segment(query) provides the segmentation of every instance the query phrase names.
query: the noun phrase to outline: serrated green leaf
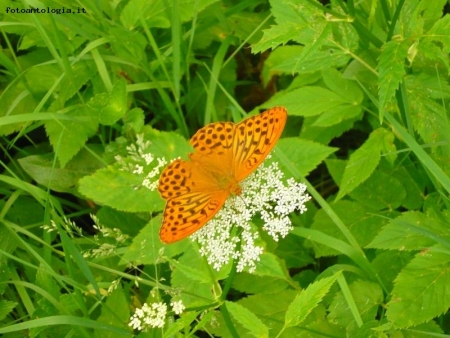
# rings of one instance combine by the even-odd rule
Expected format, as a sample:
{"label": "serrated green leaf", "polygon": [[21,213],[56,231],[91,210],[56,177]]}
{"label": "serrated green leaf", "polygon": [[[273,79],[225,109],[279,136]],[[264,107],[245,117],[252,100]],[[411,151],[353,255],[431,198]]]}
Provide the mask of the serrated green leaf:
{"label": "serrated green leaf", "polygon": [[65,76],[61,81],[58,86],[59,93],[58,102],[62,104],[74,96],[87,81],[96,75],[97,69],[92,66],[92,61],[80,61],[71,66],[71,76]]}
{"label": "serrated green leaf", "polygon": [[[388,221],[386,219],[376,216],[371,213],[372,210],[359,203],[343,200],[333,203],[333,210],[351,232],[361,246],[367,245],[374,237],[378,233],[380,228]],[[335,226],[330,226],[330,220],[328,215],[321,209],[316,214],[311,229],[317,230],[328,235],[332,238],[336,239],[345,240],[345,238],[341,231]],[[343,253],[337,251],[330,246],[314,242],[311,242],[311,246],[314,248],[315,256],[318,257],[341,254]]]}
{"label": "serrated green leaf", "polygon": [[21,129],[26,122],[20,122],[8,121],[10,118],[20,114],[32,113],[37,104],[36,99],[25,89],[22,81],[18,81],[10,84],[7,88],[3,90],[2,95],[0,95],[0,116],[3,122],[0,128],[0,135],[8,135]]}
{"label": "serrated green leaf", "polygon": [[409,263],[413,256],[412,252],[406,251],[399,251],[395,250],[383,251],[377,251],[376,256],[371,263],[377,274],[380,278],[388,291],[392,290],[393,284],[393,276],[397,276],[400,271]]}
{"label": "serrated green leaf", "polygon": [[[309,53],[307,56],[303,57],[302,61],[299,64],[299,56],[289,59],[282,63],[281,62],[276,68],[283,72],[290,73],[307,74],[313,72],[334,67],[339,68],[345,65],[349,61],[350,57],[345,51],[329,47],[323,50],[315,50]],[[303,48],[302,51],[303,54]]]}
{"label": "serrated green leaf", "polygon": [[409,46],[407,41],[389,41],[383,46],[378,65],[379,79],[379,106],[380,116],[382,117],[390,100],[394,97],[396,91],[405,73],[405,59],[407,55]]}
{"label": "serrated green leaf", "polygon": [[233,281],[232,288],[241,292],[245,292],[247,294],[270,293],[275,293],[280,292],[285,289],[289,287],[289,283],[279,278],[267,276],[257,276],[257,275],[244,272],[235,275]]}
{"label": "serrated green leaf", "polygon": [[[101,314],[97,319],[98,322],[101,323],[122,328],[123,329],[129,329],[131,334],[131,328],[126,324],[129,320],[130,316],[129,304],[122,288],[119,284],[118,287],[110,294],[108,296],[102,306]],[[113,334],[102,329],[95,329],[95,336],[101,338],[107,338],[112,337],[116,338],[126,337],[130,337],[130,334],[123,334],[117,333]]]}
{"label": "serrated green leaf", "polygon": [[311,284],[305,289],[300,292],[289,306],[286,313],[285,318],[284,328],[298,325],[302,323],[311,311],[315,308],[328,292],[340,274],[339,272],[332,276],[324,278]]}
{"label": "serrated green leaf", "polygon": [[[192,307],[210,305],[217,300],[217,295],[220,291],[216,284],[218,280],[223,279],[227,276],[232,265],[230,264],[222,267],[220,271],[213,270],[209,265],[204,257],[202,257],[194,245],[188,245],[181,256],[178,260],[179,268],[175,267],[171,275],[171,287],[184,290],[180,297],[186,307]],[[165,245],[165,250],[172,245]],[[197,268],[197,272],[193,271]]]}
{"label": "serrated green leaf", "polygon": [[339,192],[336,198],[337,200],[342,198],[346,194],[350,192],[368,178],[372,173],[374,171],[380,160],[380,155],[386,138],[391,140],[393,136],[392,133],[383,128],[378,128],[371,133],[369,137],[360,148],[357,149],[350,157],[343,175]]}
{"label": "serrated green leaf", "polygon": [[102,124],[107,125],[111,125],[118,121],[125,114],[127,107],[127,103],[126,82],[123,78],[115,83],[110,93],[100,93],[95,95],[88,103],[88,107],[92,110],[93,114],[98,115],[99,121]]}
{"label": "serrated green leaf", "polygon": [[450,232],[448,224],[444,224],[441,220],[429,215],[414,211],[409,211],[403,213],[398,217],[390,221],[388,225],[381,231],[367,247],[373,248],[386,249],[415,250],[420,250],[438,243],[450,243]]}
{"label": "serrated green leaf", "polygon": [[79,192],[85,196],[99,204],[109,206],[117,210],[131,212],[152,212],[163,209],[164,203],[159,194],[156,190],[152,191],[142,185],[143,178],[137,175],[127,171],[123,171],[116,167],[110,166],[106,168],[100,169],[92,175],[83,177],[79,182]]}
{"label": "serrated green leaf", "polygon": [[403,202],[406,197],[406,190],[400,181],[394,177],[378,170],[375,170],[373,174],[364,182],[349,194],[352,198],[358,201],[362,204],[370,208],[377,210],[384,210],[382,209],[394,210],[398,208]]}
{"label": "serrated green leaf", "polygon": [[343,104],[339,106],[331,108],[318,117],[312,125],[312,126],[317,127],[327,127],[339,124],[346,120],[352,119],[358,117],[361,113],[361,107],[347,104]]}
{"label": "serrated green leaf", "polygon": [[401,182],[403,186],[406,191],[406,196],[402,204],[406,209],[411,210],[415,210],[420,209],[424,201],[424,187],[420,185],[423,183],[415,179],[415,175],[417,178],[417,168],[414,167],[412,163],[407,160],[403,162],[406,166],[398,167],[390,174],[394,177]]}
{"label": "serrated green leaf", "polygon": [[15,302],[9,301],[3,299],[1,300],[0,301],[0,320],[3,321],[6,317],[19,303]]}
{"label": "serrated green leaf", "polygon": [[294,166],[297,171],[303,176],[305,176],[314,169],[326,158],[337,150],[336,148],[328,147],[321,144],[297,138],[283,138],[278,141],[276,151],[281,151],[284,156],[283,161],[278,160],[280,163],[280,167],[284,172],[288,172],[290,167]]}
{"label": "serrated green leaf", "polygon": [[323,80],[326,85],[332,92],[341,97],[343,101],[350,105],[357,106],[362,103],[363,97],[363,93],[360,87],[356,81],[351,80],[344,78],[342,73],[337,70],[333,68],[324,69],[321,73]]}
{"label": "serrated green leaf", "polygon": [[287,289],[280,292],[251,295],[242,299],[237,302],[259,317],[264,324],[264,325],[270,328],[272,332],[277,332],[281,330],[283,326],[286,311],[288,307],[292,302],[298,291]]}
{"label": "serrated green leaf", "polygon": [[285,106],[289,113],[289,115],[312,116],[317,115],[332,108],[339,106],[347,102],[341,97],[335,93],[323,87],[311,86],[307,86],[298,88],[291,91],[280,92],[269,100],[264,106],[277,106],[281,105]]}
{"label": "serrated green leaf", "polygon": [[183,331],[183,329],[190,327],[196,319],[197,317],[201,318],[200,321],[192,331],[194,332],[201,328],[205,325],[205,321],[208,323],[214,313],[212,312],[203,313],[199,311],[191,311],[181,314],[180,317],[175,322],[170,324],[164,331],[163,338],[169,338],[176,337],[177,334]]}
{"label": "serrated green leaf", "polygon": [[88,149],[83,149],[74,157],[68,162],[64,168],[59,168],[58,165],[54,163],[54,154],[34,155],[22,158],[18,160],[19,163],[25,171],[29,175],[38,183],[55,191],[62,192],[68,192],[72,189],[74,189],[80,178],[81,178],[104,166],[92,153],[97,153],[102,150],[96,145],[90,145]]}
{"label": "serrated green leaf", "polygon": [[86,107],[80,107],[75,109],[67,111],[64,115],[72,117],[72,120],[67,119],[63,119],[45,122],[45,129],[62,168],[68,163],[71,158],[76,155],[85,144],[89,137],[93,136],[97,130],[98,123],[96,119],[89,111]]}
{"label": "serrated green leaf", "polygon": [[47,64],[37,65],[30,68],[28,70],[25,74],[25,77],[28,84],[35,93],[44,92],[48,91],[58,80],[61,74],[61,70],[58,65],[54,63],[55,64]]}
{"label": "serrated green leaf", "polygon": [[270,48],[273,49],[280,45],[283,45],[292,40],[298,35],[298,30],[302,28],[292,23],[283,23],[285,24],[275,25],[263,31],[263,36],[260,41],[252,46],[252,54],[260,53]]}
{"label": "serrated green leaf", "polygon": [[258,338],[262,338],[269,337],[269,332],[268,327],[264,325],[260,319],[253,313],[249,310],[241,305],[237,303],[226,301],[225,303],[228,310],[233,318],[238,322],[246,329],[250,335]]}
{"label": "serrated green leaf", "polygon": [[276,256],[267,252],[260,255],[259,260],[256,264],[256,268],[253,274],[260,276],[268,276],[280,278],[285,279],[288,273],[280,264]]}
{"label": "serrated green leaf", "polygon": [[129,111],[126,114],[123,118],[124,125],[123,126],[123,130],[125,133],[133,131],[135,133],[139,133],[142,129],[145,123],[145,117],[144,112],[142,109],[138,108],[134,108]]}
{"label": "serrated green leaf", "polygon": [[126,264],[132,262],[138,265],[141,264],[155,265],[161,262],[161,256],[169,257],[173,257],[185,251],[190,244],[189,240],[185,240],[169,245],[164,245],[159,238],[159,232],[162,222],[161,216],[154,217],[139,232],[133,239],[133,240],[127,251],[122,256],[121,264]]}
{"label": "serrated green leaf", "polygon": [[442,48],[444,52],[449,53],[450,51],[450,17],[448,14],[436,21],[431,29],[426,33],[425,38],[432,39],[430,40],[438,41],[442,43]]}
{"label": "serrated green leaf", "polygon": [[333,125],[328,127],[321,127],[313,126],[318,117],[314,116],[315,117],[308,117],[304,118],[302,126],[301,137],[303,139],[316,142],[325,145],[329,144],[331,140],[335,139],[342,135],[345,131],[350,130],[354,124],[359,118],[345,120],[338,124]]}
{"label": "serrated green leaf", "polygon": [[[349,289],[354,300],[359,314],[364,322],[375,320],[379,306],[383,303],[383,292],[380,286],[375,283],[363,280],[357,280],[349,285]],[[354,328],[356,324],[355,320],[352,314],[349,310],[349,306],[342,291],[339,291],[335,296],[329,308],[330,312],[328,318],[332,323],[347,327],[350,326]]]}
{"label": "serrated green leaf", "polygon": [[450,306],[450,294],[447,287],[450,283],[450,255],[447,253],[436,251],[440,248],[436,246],[431,250],[427,250],[419,253],[412,260],[400,273],[396,279],[391,299],[387,306],[386,317],[398,328],[407,328],[430,320],[446,312]]}

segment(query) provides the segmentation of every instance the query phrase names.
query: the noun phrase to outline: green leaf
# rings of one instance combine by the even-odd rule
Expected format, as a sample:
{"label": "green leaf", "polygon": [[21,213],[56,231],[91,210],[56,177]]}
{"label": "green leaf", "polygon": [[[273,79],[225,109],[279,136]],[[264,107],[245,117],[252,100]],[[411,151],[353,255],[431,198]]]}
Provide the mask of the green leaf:
{"label": "green leaf", "polygon": [[406,190],[402,183],[396,178],[386,173],[376,170],[375,170],[373,174],[364,182],[350,193],[351,197],[367,207],[377,210],[384,210],[382,209],[394,210],[401,206],[406,196]]}
{"label": "green leaf", "polygon": [[61,70],[57,64],[42,64],[30,67],[25,74],[25,78],[28,84],[34,93],[38,93],[47,92],[57,81],[61,74]]}
{"label": "green leaf", "polygon": [[250,335],[258,338],[262,338],[269,337],[269,332],[268,327],[264,325],[258,317],[248,309],[237,303],[226,301],[225,303],[228,310],[234,319],[242,325],[247,330]]}
{"label": "green leaf", "polygon": [[3,321],[6,317],[19,303],[17,302],[8,301],[3,299],[1,300],[0,301],[0,320]]}
{"label": "green leaf", "polygon": [[135,133],[139,133],[142,129],[145,123],[145,115],[143,110],[139,108],[133,108],[124,115],[123,122],[124,122],[123,129],[124,133],[127,133],[132,131]]}
{"label": "green leaf", "polygon": [[380,117],[382,118],[389,102],[394,96],[397,89],[405,73],[405,59],[407,55],[409,46],[407,41],[389,41],[383,46],[381,54],[379,58],[378,70],[379,74],[379,105]]}
{"label": "green leaf", "polygon": [[400,273],[396,279],[391,299],[387,306],[386,317],[398,328],[404,328],[413,326],[430,320],[446,312],[450,306],[450,294],[447,289],[450,284],[450,254],[437,251],[441,249],[437,246],[431,250],[427,250],[419,253],[412,260]]}
{"label": "green leaf", "polygon": [[358,117],[353,119],[345,120],[341,123],[326,127],[322,127],[314,126],[315,121],[320,118],[320,114],[319,116],[307,117],[303,119],[301,134],[302,139],[313,141],[325,145],[329,144],[332,140],[339,137],[346,131],[350,130],[354,125]]}
{"label": "green leaf", "polygon": [[125,28],[120,26],[119,26],[109,28],[110,40],[111,46],[116,56],[122,58],[127,61],[131,63],[135,63],[146,62],[145,59],[146,59],[145,50],[148,43],[144,35],[140,32],[136,30],[129,30]]}
{"label": "green leaf", "polygon": [[324,278],[311,284],[305,289],[300,292],[289,306],[286,313],[285,318],[284,328],[300,325],[308,315],[323,299],[340,274],[339,272],[332,276]]}
{"label": "green leaf", "polygon": [[278,159],[281,168],[283,172],[289,172],[291,166],[303,176],[305,176],[314,169],[326,158],[337,150],[337,148],[328,147],[321,144],[297,138],[283,138],[278,141],[277,148],[274,158],[277,159],[277,152],[282,152],[283,156],[282,160]]}
{"label": "green leaf", "polygon": [[239,300],[239,304],[243,306],[256,315],[265,325],[271,329],[271,332],[277,332],[282,329],[285,317],[285,312],[297,294],[297,291],[287,289],[280,292],[269,293],[252,295]]}
{"label": "green leaf", "polygon": [[290,41],[295,39],[298,35],[298,30],[302,28],[302,27],[293,23],[283,23],[285,24],[275,25],[270,27],[270,28],[263,31],[264,34],[260,41],[252,46],[252,51],[254,54],[262,52],[270,48],[274,49],[275,48],[280,45],[283,45]]}
{"label": "green leaf", "polygon": [[271,293],[275,293],[283,291],[289,287],[289,283],[282,279],[276,277],[264,276],[257,276],[257,275],[244,272],[235,275],[233,281],[232,288],[238,291],[248,294]]}
{"label": "green leaf", "polygon": [[[179,265],[174,268],[171,275],[171,287],[175,289],[179,289],[184,291],[180,294],[181,299],[186,307],[209,306],[216,301],[220,294],[220,289],[216,283],[219,279],[224,279],[230,270],[231,263],[224,267],[218,272],[209,266],[205,258],[200,256],[197,248],[193,245],[189,245],[185,249],[183,254],[178,260]],[[166,245],[166,249],[175,244]]]}
{"label": "green leaf", "polygon": [[134,174],[128,171],[122,171],[116,166],[109,166],[95,172],[93,175],[83,177],[79,182],[79,192],[90,199],[101,205],[109,206],[117,210],[131,212],[151,212],[163,209],[164,202],[156,190],[152,191],[142,185],[143,179],[140,175]]}
{"label": "green leaf", "polygon": [[357,149],[351,156],[346,166],[340,186],[339,192],[336,198],[338,200],[358,186],[368,178],[372,173],[374,171],[380,160],[380,154],[383,149],[383,146],[386,141],[393,141],[394,135],[390,132],[383,128],[378,128],[371,133],[369,137],[360,148]]}
{"label": "green leaf", "polygon": [[406,192],[406,196],[402,203],[402,206],[409,210],[413,210],[420,209],[424,201],[424,187],[420,185],[424,183],[416,179],[418,174],[417,169],[411,161],[406,160],[403,162],[405,166],[395,168],[395,171],[391,172],[392,177],[394,177],[401,182]]}
{"label": "green leaf", "polygon": [[413,250],[419,250],[440,243],[450,246],[450,229],[447,223],[443,223],[441,219],[415,211],[407,211],[389,222],[367,247],[373,248],[386,249]]}
{"label": "green leaf", "polygon": [[[297,7],[289,1],[270,1],[272,15],[274,16],[277,24],[272,26],[268,29],[263,31],[263,36],[260,41],[252,46],[252,52],[255,54],[266,50],[270,48],[274,49],[276,47],[281,44],[284,44],[291,40],[295,40],[299,36],[299,32],[307,30],[308,26]],[[308,14],[312,14],[308,8],[309,6],[306,2],[304,6],[305,11],[308,11]]]}
{"label": "green leaf", "polygon": [[325,88],[314,86],[306,86],[304,87],[298,88],[291,91],[280,92],[269,100],[264,106],[275,106],[284,105],[287,109],[290,115],[298,115],[307,117],[310,116],[318,115],[348,102],[335,93]]}
{"label": "green leaf", "polygon": [[385,286],[386,286],[387,290],[391,291],[393,287],[393,279],[410,261],[413,256],[412,252],[404,251],[399,251],[395,250],[383,251],[377,251],[376,256],[371,263],[377,274],[380,278]]}
{"label": "green leaf", "polygon": [[97,74],[97,69],[93,65],[93,61],[80,61],[71,66],[71,76],[66,75],[61,81],[58,86],[59,94],[58,101],[61,105],[73,97],[81,88],[84,85],[93,77]]}
{"label": "green leaf", "polygon": [[[349,289],[354,300],[359,314],[364,322],[375,320],[377,315],[378,309],[383,302],[383,292],[380,286],[375,283],[363,280],[357,280],[349,285]],[[352,314],[349,310],[349,306],[342,291],[339,291],[335,296],[329,308],[330,312],[328,317],[331,322],[342,326],[355,328],[356,324],[355,320]]]}
{"label": "green leaf", "polygon": [[106,125],[111,125],[118,121],[119,119],[123,117],[127,109],[127,101],[126,82],[123,78],[115,83],[110,93],[101,93],[96,95],[88,102],[88,106],[94,113],[98,115],[100,123]]}
{"label": "green leaf", "polygon": [[[372,210],[359,203],[344,200],[333,203],[333,210],[355,237],[358,242],[361,246],[367,245],[374,237],[378,232],[381,226],[385,224],[388,220],[372,214]],[[311,229],[317,230],[330,236],[335,239],[345,240],[345,238],[341,231],[336,226],[332,224],[329,217],[322,208],[316,214]],[[314,242],[310,242],[313,247],[316,257],[329,256],[331,255],[342,254],[342,252],[338,252],[330,246]]]}
{"label": "green leaf", "polygon": [[161,226],[162,220],[161,216],[153,218],[139,231],[138,235],[134,237],[132,242],[127,251],[123,254],[121,262],[123,264],[127,264],[131,262],[135,263],[136,265],[143,264],[155,265],[162,262],[162,256],[169,257],[173,257],[185,251],[190,244],[190,240],[183,240],[170,245],[166,245],[161,242],[159,238],[159,231]]}
{"label": "green leaf", "polygon": [[[120,284],[106,299],[101,309],[101,315],[97,319],[98,322],[113,326],[116,326],[126,330],[127,328],[130,332],[132,331],[130,327],[128,327],[126,323],[129,321],[130,315],[129,305],[127,301],[127,298]],[[95,329],[95,336],[101,338],[105,338],[112,337],[116,338],[125,337],[130,337],[130,334],[125,334],[115,333],[114,335],[103,330]]]}
{"label": "green leaf", "polygon": [[2,124],[0,127],[0,135],[8,135],[21,129],[26,122],[16,122],[12,119],[15,115],[24,114],[29,114],[33,112],[37,104],[36,100],[24,86],[23,82],[17,81],[19,82],[12,82],[7,88],[2,91],[2,95],[0,95],[0,116],[2,120]]}
{"label": "green leaf", "polygon": [[450,51],[450,17],[448,14],[436,21],[433,26],[424,36],[425,39],[429,39],[433,41],[437,41],[441,42],[442,49],[444,53],[448,54]]}
{"label": "green leaf", "polygon": [[91,152],[99,152],[100,148],[96,145],[89,145],[89,150],[83,149],[74,157],[68,162],[64,168],[59,168],[59,165],[54,163],[54,154],[36,155],[29,156],[19,159],[18,161],[26,173],[32,177],[36,182],[55,191],[62,192],[68,192],[74,189],[80,178],[104,166]]}
{"label": "green leaf", "polygon": [[79,107],[63,113],[66,116],[71,117],[71,119],[60,119],[45,122],[45,129],[62,168],[76,155],[85,144],[89,137],[93,136],[97,130],[98,123],[95,117],[91,114],[87,108],[83,107]]}
{"label": "green leaf", "polygon": [[286,276],[288,276],[288,272],[281,266],[277,256],[267,252],[260,255],[259,260],[256,264],[256,268],[253,274],[260,276],[269,276],[278,278],[282,279],[286,279]]}

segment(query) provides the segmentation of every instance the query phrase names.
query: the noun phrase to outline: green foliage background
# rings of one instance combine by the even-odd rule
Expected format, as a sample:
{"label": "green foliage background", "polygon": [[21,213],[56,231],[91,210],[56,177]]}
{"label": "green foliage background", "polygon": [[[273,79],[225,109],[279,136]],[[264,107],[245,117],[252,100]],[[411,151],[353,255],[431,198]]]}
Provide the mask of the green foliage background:
{"label": "green foliage background", "polygon": [[[275,0],[212,0],[22,1],[0,0],[0,129],[2,153],[0,232],[0,334],[10,337],[125,337],[135,335],[146,337],[442,337],[450,333],[450,217],[450,145],[449,100],[450,4],[445,0],[367,0],[357,1]],[[291,215],[295,230],[279,242],[264,240],[265,251],[254,274],[236,273],[230,263],[218,272],[209,267],[189,239],[172,245],[162,245],[157,237],[164,203],[157,192],[139,188],[143,178],[122,170],[115,159],[119,154],[127,165],[135,162],[125,147],[135,143],[138,134],[150,142],[154,157],[185,157],[190,150],[187,140],[201,125],[222,120],[240,121],[246,112],[284,105],[289,113],[288,123],[274,155],[286,175],[306,182],[313,199],[304,215]],[[165,328],[133,333],[127,322],[134,311],[145,302],[169,302],[174,294],[188,307],[180,317],[169,312]],[[123,241],[94,234],[90,212],[108,229],[119,229],[125,236]],[[19,12],[31,8],[49,9],[53,14]],[[92,255],[97,248],[112,248],[107,255]],[[54,233],[41,228],[53,224]]]}

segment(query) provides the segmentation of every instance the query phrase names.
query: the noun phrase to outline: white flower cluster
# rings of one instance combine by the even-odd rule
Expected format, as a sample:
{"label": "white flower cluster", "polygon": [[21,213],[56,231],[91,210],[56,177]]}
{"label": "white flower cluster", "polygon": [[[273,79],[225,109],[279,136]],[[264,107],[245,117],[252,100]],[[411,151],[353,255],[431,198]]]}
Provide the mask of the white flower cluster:
{"label": "white flower cluster", "polygon": [[[306,193],[306,186],[291,179],[283,182],[283,175],[276,162],[268,166],[260,165],[257,170],[241,183],[242,192],[240,196],[233,196],[227,200],[224,206],[208,224],[192,235],[192,239],[197,240],[201,247],[200,252],[202,256],[206,256],[209,264],[218,270],[232,259],[237,259],[237,271],[240,272],[247,268],[251,274],[255,270],[257,262],[264,249],[254,243],[260,238],[258,232],[251,222],[254,216],[259,215],[264,223],[262,229],[268,233],[275,241],[286,236],[293,227],[288,215],[296,210],[302,213],[306,210],[305,203],[312,198]],[[234,225],[235,232],[231,232]]]}
{"label": "white flower cluster", "polygon": [[144,136],[140,134],[137,137],[135,144],[132,144],[126,147],[128,154],[126,160],[119,155],[114,156],[117,162],[121,167],[120,170],[132,172],[134,174],[144,176],[142,183],[142,186],[150,190],[156,190],[158,183],[158,178],[162,169],[166,166],[167,162],[164,158],[156,158],[157,164],[154,163],[155,159],[152,153],[146,151],[151,147],[151,141],[144,141]]}
{"label": "white flower cluster", "polygon": [[[140,331],[146,331],[151,328],[163,328],[167,314],[167,305],[161,302],[157,302],[149,305],[145,302],[142,308],[137,308],[134,313],[130,319],[129,326]],[[185,307],[180,299],[179,301],[173,301],[170,303],[175,314],[179,315],[184,311]]]}

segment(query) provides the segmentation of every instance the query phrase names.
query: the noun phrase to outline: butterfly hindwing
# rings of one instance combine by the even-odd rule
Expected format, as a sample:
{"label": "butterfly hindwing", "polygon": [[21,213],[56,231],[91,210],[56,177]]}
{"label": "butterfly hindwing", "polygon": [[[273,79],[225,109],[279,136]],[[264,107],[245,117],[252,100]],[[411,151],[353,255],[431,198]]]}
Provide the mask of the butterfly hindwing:
{"label": "butterfly hindwing", "polygon": [[160,239],[165,243],[171,243],[183,239],[198,230],[210,220],[222,207],[229,193],[217,191],[213,193],[205,193],[195,192],[187,193],[171,199],[167,203],[164,212],[163,224],[160,230]]}

